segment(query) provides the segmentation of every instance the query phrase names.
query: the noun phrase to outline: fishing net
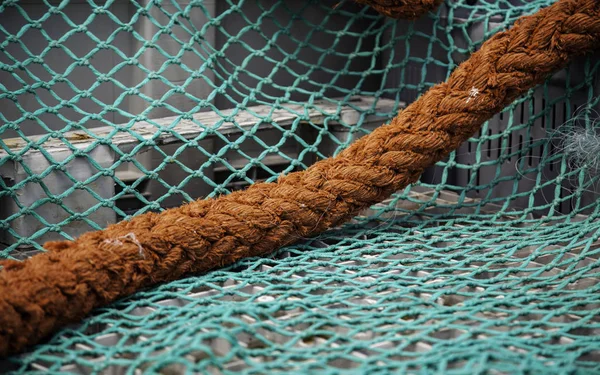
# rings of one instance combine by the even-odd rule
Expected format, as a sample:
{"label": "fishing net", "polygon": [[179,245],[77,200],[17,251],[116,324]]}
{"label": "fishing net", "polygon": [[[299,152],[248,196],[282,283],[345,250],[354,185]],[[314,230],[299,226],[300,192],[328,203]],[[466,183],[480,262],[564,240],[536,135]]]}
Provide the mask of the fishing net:
{"label": "fishing net", "polygon": [[[16,373],[47,372],[126,374],[149,373],[387,373],[392,372],[464,374],[483,373],[590,373],[600,371],[600,259],[596,164],[572,156],[563,141],[573,132],[595,134],[599,58],[593,56],[579,59],[494,117],[462,147],[422,175],[421,181],[357,216],[352,222],[314,238],[304,238],[268,257],[241,261],[233,266],[150,289],[96,311],[81,324],[70,326],[24,354],[1,361],[0,369]],[[6,1],[0,7],[0,258],[24,259],[41,250],[44,241],[69,238],[148,211],[160,211],[187,201],[226,194],[257,181],[274,181],[279,174],[299,170],[338,152],[389,119],[433,85],[443,80],[490,36],[509,27],[517,18],[553,3],[545,0],[450,0],[416,22],[390,20],[350,1],[205,0],[177,1]]]}

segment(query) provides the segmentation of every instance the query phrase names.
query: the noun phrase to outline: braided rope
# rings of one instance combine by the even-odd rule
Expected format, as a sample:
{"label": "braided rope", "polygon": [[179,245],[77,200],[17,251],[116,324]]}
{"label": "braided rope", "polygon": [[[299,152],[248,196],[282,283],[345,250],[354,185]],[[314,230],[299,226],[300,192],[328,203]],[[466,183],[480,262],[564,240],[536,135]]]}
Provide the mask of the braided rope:
{"label": "braided rope", "polygon": [[393,18],[400,19],[415,20],[427,13],[436,9],[442,2],[442,0],[354,0],[358,3],[371,6],[376,11],[388,17]]}
{"label": "braided rope", "polygon": [[4,261],[0,276],[0,357],[16,353],[38,342],[66,324],[80,320],[96,307],[105,305],[154,284],[177,279],[186,274],[203,272],[248,257],[266,254],[301,237],[312,236],[349,220],[360,210],[378,202],[418,179],[425,168],[442,159],[477,131],[481,124],[532,87],[543,82],[548,75],[564,67],[571,56],[591,51],[600,43],[600,3],[595,0],[562,0],[536,14],[520,18],[509,31],[497,33],[453,73],[447,82],[435,86],[385,126],[364,137],[336,157],[320,161],[304,171],[283,176],[275,183],[258,183],[245,190],[215,199],[201,200],[157,214],[150,213],[113,225],[102,231],[90,232],[73,241],[50,242],[44,245],[48,252],[30,258],[23,262]]}

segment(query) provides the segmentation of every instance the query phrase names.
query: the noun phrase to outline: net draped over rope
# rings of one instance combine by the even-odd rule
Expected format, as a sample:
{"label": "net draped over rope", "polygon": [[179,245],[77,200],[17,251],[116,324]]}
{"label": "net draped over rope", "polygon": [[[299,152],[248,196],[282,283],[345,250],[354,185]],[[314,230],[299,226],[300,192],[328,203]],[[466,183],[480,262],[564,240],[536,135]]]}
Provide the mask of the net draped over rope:
{"label": "net draped over rope", "polygon": [[67,324],[82,319],[96,307],[102,306],[149,286],[230,264],[243,258],[267,254],[300,238],[313,236],[348,220],[361,210],[381,201],[393,193],[417,181],[424,169],[445,157],[476,132],[483,123],[532,87],[541,83],[552,73],[564,67],[572,57],[592,51],[600,44],[600,4],[594,0],[562,0],[532,15],[522,17],[509,30],[497,33],[455,70],[446,82],[436,85],[395,117],[389,125],[382,126],[334,157],[320,161],[304,171],[281,176],[276,183],[257,183],[244,190],[214,199],[200,200],[158,214],[149,213],[112,225],[105,230],[85,234],[74,240],[46,243],[47,253],[34,256],[22,262],[4,261],[0,276],[0,356],[19,352]]}

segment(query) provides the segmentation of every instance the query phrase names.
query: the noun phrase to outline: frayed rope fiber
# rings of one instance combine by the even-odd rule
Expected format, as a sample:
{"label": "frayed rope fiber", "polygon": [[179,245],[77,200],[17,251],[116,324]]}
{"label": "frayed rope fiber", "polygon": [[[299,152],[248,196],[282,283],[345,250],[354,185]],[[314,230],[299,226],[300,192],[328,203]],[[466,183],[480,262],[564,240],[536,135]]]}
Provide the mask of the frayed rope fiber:
{"label": "frayed rope fiber", "polygon": [[46,252],[22,261],[4,261],[0,276],[0,356],[17,353],[47,337],[66,324],[79,321],[97,307],[105,305],[148,286],[177,279],[187,274],[199,273],[232,263],[243,258],[267,254],[302,237],[313,236],[347,221],[361,210],[379,202],[417,180],[425,168],[444,158],[476,132],[483,123],[528,90],[541,83],[552,73],[565,67],[570,57],[590,51],[600,45],[600,2],[596,0],[561,0],[535,14],[520,18],[510,30],[496,34],[455,70],[447,81],[432,88],[393,119],[390,125],[380,127],[333,158],[323,160],[302,171],[280,177],[276,183],[257,183],[247,189],[214,199],[199,200],[158,214],[148,213],[95,232],[86,233],[76,240],[45,243]]}

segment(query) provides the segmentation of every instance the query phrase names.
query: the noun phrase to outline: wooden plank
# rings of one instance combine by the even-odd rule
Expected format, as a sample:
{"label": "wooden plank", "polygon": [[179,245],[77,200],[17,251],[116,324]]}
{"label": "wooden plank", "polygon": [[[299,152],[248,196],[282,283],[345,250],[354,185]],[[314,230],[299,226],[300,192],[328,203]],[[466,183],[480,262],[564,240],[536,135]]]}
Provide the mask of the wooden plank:
{"label": "wooden plank", "polygon": [[[336,116],[345,124],[356,123],[365,110],[374,109],[379,113],[389,113],[395,106],[395,101],[387,99],[377,99],[361,96],[351,98],[347,105],[340,107],[338,103],[322,100],[309,107],[303,104],[287,104],[275,109],[266,105],[255,106],[242,110],[233,109],[221,111],[203,112],[193,115],[193,120],[183,119],[179,116],[164,117],[134,124],[129,127],[125,124],[94,128],[84,131],[73,131],[64,133],[60,138],[48,137],[48,134],[37,135],[28,137],[29,141],[35,143],[47,152],[54,153],[71,149],[62,139],[79,149],[86,149],[98,140],[109,138],[112,145],[121,147],[134,146],[140,142],[137,137],[144,140],[155,138],[156,145],[179,142],[183,139],[193,139],[204,133],[208,137],[215,134],[227,134],[239,132],[248,129],[259,129],[271,127],[273,123],[281,127],[289,127],[300,117],[302,121],[318,125],[323,123],[327,117]],[[0,139],[0,144],[14,153],[19,153],[27,146],[27,142],[21,138]],[[380,116],[368,115],[363,122],[382,121]],[[0,149],[0,158],[8,157],[8,151]],[[31,149],[26,153],[39,152],[39,150]],[[110,137],[116,128],[118,131]],[[405,105],[401,102],[400,107]]]}

